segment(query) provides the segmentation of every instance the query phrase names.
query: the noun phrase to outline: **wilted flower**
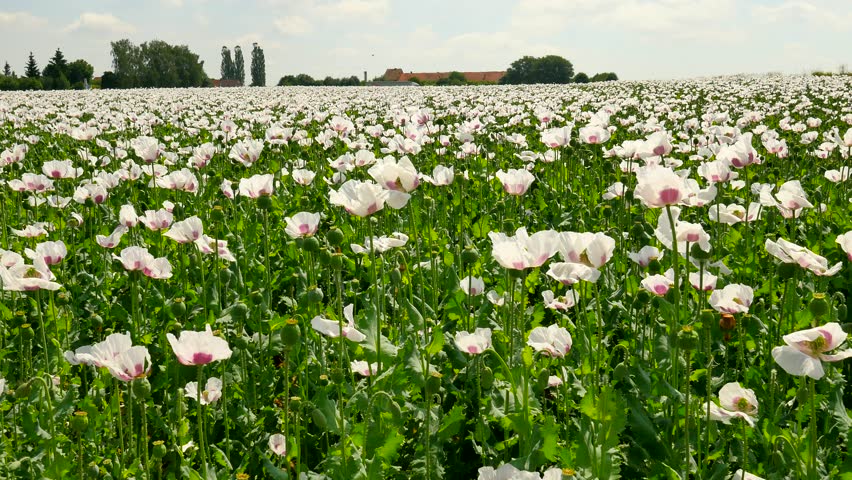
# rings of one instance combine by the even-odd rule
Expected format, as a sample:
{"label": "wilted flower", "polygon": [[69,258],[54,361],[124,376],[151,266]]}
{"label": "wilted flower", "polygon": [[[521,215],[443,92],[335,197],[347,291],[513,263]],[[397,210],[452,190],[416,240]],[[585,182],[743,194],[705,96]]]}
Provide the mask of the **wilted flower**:
{"label": "wilted flower", "polygon": [[351,303],[344,308],[344,314],[347,324],[342,326],[339,321],[329,320],[319,316],[315,316],[311,321],[311,326],[318,332],[332,338],[337,338],[342,335],[345,338],[356,343],[360,343],[366,339],[365,335],[355,328],[353,310],[354,306]]}
{"label": "wilted flower", "polygon": [[357,360],[351,362],[350,366],[352,371],[366,377],[372,376],[373,373],[377,372],[378,368],[377,362],[369,363],[365,361]]}
{"label": "wilted flower", "polygon": [[718,312],[731,314],[740,313],[747,313],[753,300],[753,289],[748,286],[740,284],[730,284],[725,286],[722,290],[715,290],[711,295],[709,301],[710,305]]}
{"label": "wilted flower", "polygon": [[596,269],[580,263],[566,262],[556,262],[551,264],[546,274],[564,285],[569,286],[582,281],[596,282],[600,276],[600,271]]}
{"label": "wilted flower", "polygon": [[567,310],[575,306],[578,299],[578,295],[576,291],[569,289],[564,296],[556,297],[551,290],[546,290],[542,292],[543,301],[546,308],[558,310]]}
{"label": "wilted flower", "polygon": [[270,436],[268,443],[270,450],[277,455],[281,456],[285,456],[287,452],[286,437],[281,434],[275,434]]}
{"label": "wilted flower", "polygon": [[[200,401],[202,405],[214,404],[222,395],[223,383],[221,379],[214,377],[209,377],[206,382],[205,389],[201,392]],[[188,382],[184,389],[184,396],[196,400],[198,399],[198,382]]]}
{"label": "wilted flower", "polygon": [[787,345],[773,348],[772,355],[778,365],[788,373],[792,375],[801,376],[806,375],[817,380],[821,379],[824,375],[823,362],[835,362],[852,357],[852,349],[844,350],[831,355],[826,353],[838,347],[846,341],[847,334],[837,322],[831,322],[819,327],[795,332],[784,336],[783,340]]}
{"label": "wilted flower", "polygon": [[833,276],[842,268],[842,264],[838,263],[831,267],[828,266],[828,260],[824,257],[820,256],[808,249],[789,242],[782,238],[778,238],[777,242],[767,239],[765,243],[765,248],[767,252],[780,260],[784,263],[794,263],[806,269],[819,276]]}

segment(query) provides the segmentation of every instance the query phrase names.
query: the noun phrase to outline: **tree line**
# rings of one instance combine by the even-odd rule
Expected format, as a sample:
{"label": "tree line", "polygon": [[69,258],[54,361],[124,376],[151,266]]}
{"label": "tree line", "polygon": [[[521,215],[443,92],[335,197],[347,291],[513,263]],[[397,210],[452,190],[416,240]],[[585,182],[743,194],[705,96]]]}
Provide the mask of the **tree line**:
{"label": "tree line", "polygon": [[328,76],[321,80],[314,78],[307,74],[299,74],[297,75],[286,75],[280,78],[277,86],[357,86],[361,85],[360,79],[356,76],[336,78]]}
{"label": "tree line", "polygon": [[[220,69],[220,79],[223,81],[230,81],[239,82],[240,85],[245,85],[245,65],[242,50],[240,46],[235,46],[234,51],[234,57],[232,58],[230,49],[223,45],[221,53],[222,57]],[[250,71],[251,79],[251,86],[266,86],[265,62],[265,58],[263,50],[257,43],[253,43]]]}
{"label": "tree line", "polygon": [[575,75],[572,63],[563,57],[555,55],[549,55],[542,57],[525,56],[513,62],[507,70],[506,75],[501,79],[500,84],[552,84],[583,83],[619,80],[615,72],[603,72],[590,77],[585,72],[579,72]]}
{"label": "tree line", "polygon": [[54,54],[49,60],[44,69],[40,69],[34,55],[30,52],[24,71],[24,76],[20,77],[12,69],[8,62],[5,62],[0,80],[0,90],[55,90],[82,89],[92,81],[94,69],[87,61],[80,59],[68,62],[61,50],[57,48]]}

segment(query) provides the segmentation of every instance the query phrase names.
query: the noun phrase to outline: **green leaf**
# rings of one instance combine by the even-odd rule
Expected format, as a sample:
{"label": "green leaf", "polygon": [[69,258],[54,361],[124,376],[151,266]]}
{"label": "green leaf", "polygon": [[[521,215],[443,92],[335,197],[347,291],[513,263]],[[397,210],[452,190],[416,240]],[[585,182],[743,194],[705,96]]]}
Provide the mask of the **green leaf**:
{"label": "green leaf", "polygon": [[433,337],[432,340],[427,348],[427,352],[430,357],[435,355],[443,349],[444,343],[444,335],[443,330],[439,328],[435,328],[432,333]]}

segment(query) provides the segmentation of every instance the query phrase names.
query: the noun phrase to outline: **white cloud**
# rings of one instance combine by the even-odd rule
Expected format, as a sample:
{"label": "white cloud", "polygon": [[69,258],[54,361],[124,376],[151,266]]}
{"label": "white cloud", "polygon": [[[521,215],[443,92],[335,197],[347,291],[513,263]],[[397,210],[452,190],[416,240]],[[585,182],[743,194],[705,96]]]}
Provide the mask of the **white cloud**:
{"label": "white cloud", "polygon": [[0,11],[0,26],[7,28],[17,27],[30,28],[40,27],[46,25],[47,21],[40,17],[35,16],[28,12],[21,11],[15,12],[6,12]]}
{"label": "white cloud", "polygon": [[827,26],[836,30],[847,30],[852,29],[852,13],[842,14],[835,9],[824,6],[818,6],[806,1],[790,1],[774,6],[759,5],[752,8],[752,14],[756,20],[762,23],[775,23],[787,21],[798,23],[804,20],[819,26]]}
{"label": "white cloud", "polygon": [[178,8],[183,7],[185,1],[181,0],[160,0],[160,3],[168,7]]}
{"label": "white cloud", "polygon": [[389,0],[337,0],[329,2],[315,4],[313,9],[316,15],[333,20],[341,20],[360,19],[374,21],[380,21],[386,18],[390,12],[390,4]]}
{"label": "white cloud", "polygon": [[131,33],[136,31],[136,28],[132,25],[119,19],[111,14],[106,14],[88,12],[81,14],[79,18],[64,28],[63,32],[88,31],[102,31],[114,33]]}
{"label": "white cloud", "polygon": [[294,36],[300,36],[309,33],[313,30],[313,26],[308,20],[303,17],[294,15],[295,16],[289,16],[283,17],[275,21],[274,23],[279,32],[285,35]]}

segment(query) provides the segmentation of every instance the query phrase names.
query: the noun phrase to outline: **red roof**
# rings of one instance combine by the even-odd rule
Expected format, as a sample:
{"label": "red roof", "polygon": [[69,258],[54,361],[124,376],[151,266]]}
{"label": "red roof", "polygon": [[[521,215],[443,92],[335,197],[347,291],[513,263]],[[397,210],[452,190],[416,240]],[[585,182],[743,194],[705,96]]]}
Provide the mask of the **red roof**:
{"label": "red roof", "polygon": [[[391,81],[409,81],[412,79],[429,82],[435,82],[444,78],[448,78],[451,72],[410,72],[406,73],[397,68],[385,70],[384,80]],[[504,71],[488,71],[486,72],[460,72],[468,82],[498,82],[507,73]]]}

